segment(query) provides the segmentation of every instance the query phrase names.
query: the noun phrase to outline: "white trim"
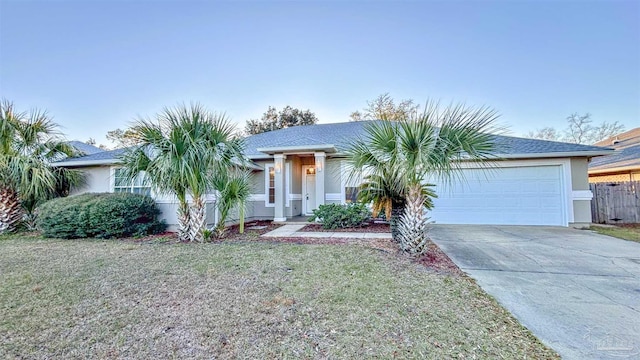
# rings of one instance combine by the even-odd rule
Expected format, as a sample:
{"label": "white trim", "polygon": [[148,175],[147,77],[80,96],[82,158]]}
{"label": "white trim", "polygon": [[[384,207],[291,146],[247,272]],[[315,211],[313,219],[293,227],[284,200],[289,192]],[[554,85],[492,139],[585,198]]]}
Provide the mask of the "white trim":
{"label": "white trim", "polygon": [[592,200],[593,196],[593,193],[589,190],[573,190],[572,193],[572,199],[575,200],[581,200],[588,201]]}
{"label": "white trim", "polygon": [[[312,215],[312,208],[309,212],[307,208],[308,206],[308,199],[305,199],[304,194],[308,194],[307,186],[306,183],[306,179],[307,175],[306,170],[311,168],[315,169],[315,165],[303,165],[301,166],[302,174],[301,178],[302,180],[302,192],[301,196],[302,204],[302,214],[307,215]],[[315,187],[314,190],[314,195],[316,195],[315,192]],[[316,176],[315,172],[313,176]]]}
{"label": "white trim", "polygon": [[289,191],[290,193],[290,181],[291,173],[290,169],[291,167],[291,163],[286,161],[285,166],[285,194],[287,194],[286,205],[284,206],[289,207],[290,207],[290,203],[291,201]]}
{"label": "white trim", "polygon": [[503,154],[499,155],[496,160],[503,159],[517,159],[540,158],[554,158],[577,157],[589,157],[600,156],[612,154],[616,151],[603,148],[602,150],[586,151],[557,152],[539,153],[535,153],[527,154],[529,153]]}
{"label": "white trim", "polygon": [[[343,193],[326,193],[325,196],[325,200],[329,201],[330,199],[331,201],[344,199],[344,196],[341,194]],[[343,191],[344,193],[344,190]]]}
{"label": "white trim", "polygon": [[249,201],[266,201],[265,199],[266,195],[264,194],[250,194],[248,200]]}
{"label": "white trim", "polygon": [[335,152],[336,150],[335,145],[331,144],[321,144],[317,145],[290,146],[268,147],[258,148],[255,150],[265,153],[294,153],[298,154],[302,153],[306,154],[310,153],[314,153],[316,151],[320,151]]}
{"label": "white trim", "polygon": [[110,165],[119,164],[119,159],[102,159],[100,160],[88,160],[66,161],[60,161],[51,164],[54,166],[58,166],[73,167],[82,166],[105,165]]}
{"label": "white trim", "polygon": [[[264,163],[265,171],[265,188],[264,199],[265,207],[275,207],[275,202],[273,203],[269,203],[269,184],[270,176],[269,167],[273,167],[275,173],[275,170],[275,163],[266,163],[265,165]],[[275,185],[276,187],[275,180],[275,174],[274,175],[274,192],[275,190]]]}
{"label": "white trim", "polygon": [[109,192],[112,193],[114,192],[115,184],[115,170],[121,167],[115,166],[111,166],[109,169]]}
{"label": "white trim", "polygon": [[289,201],[302,200],[302,194],[288,194],[288,197]]}
{"label": "white trim", "polygon": [[[109,193],[115,193],[115,173],[117,169],[122,169],[124,166],[109,166]],[[127,186],[119,186],[122,188],[127,188],[131,189],[136,188],[149,188],[149,194],[147,195],[156,200],[157,194],[153,191],[153,187],[149,182],[149,186],[135,186],[131,185]],[[144,171],[139,171],[138,175]],[[130,191],[126,192],[134,193]]]}
{"label": "white trim", "polygon": [[285,217],[279,218],[275,218],[274,216],[273,221],[276,222],[284,222],[288,219]]}
{"label": "white trim", "polygon": [[[564,226],[568,226],[568,224],[574,222],[574,214],[572,190],[571,162],[569,158],[559,158],[555,159],[539,159],[521,160],[495,161],[491,162],[487,170],[489,177],[491,174],[491,169],[496,168],[526,167],[545,166],[561,166],[561,175],[561,195],[564,199],[564,204],[562,217]],[[468,168],[473,169],[484,168],[477,163],[471,162],[468,162],[460,164],[462,168]]]}

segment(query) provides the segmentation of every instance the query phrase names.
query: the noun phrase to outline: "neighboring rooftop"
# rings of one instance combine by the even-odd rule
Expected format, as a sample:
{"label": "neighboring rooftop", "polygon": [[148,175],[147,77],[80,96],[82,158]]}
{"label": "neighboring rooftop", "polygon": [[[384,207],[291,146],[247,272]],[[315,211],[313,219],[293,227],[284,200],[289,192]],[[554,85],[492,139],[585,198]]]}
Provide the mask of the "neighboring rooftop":
{"label": "neighboring rooftop", "polygon": [[75,140],[73,141],[69,141],[68,144],[72,146],[78,150],[79,151],[86,155],[91,155],[96,153],[103,152],[104,150],[89,144],[79,141]]}
{"label": "neighboring rooftop", "polygon": [[589,171],[603,172],[607,170],[628,170],[636,168],[640,170],[640,128],[635,128],[628,131],[598,142],[593,145],[602,146],[606,146],[617,150],[614,154],[593,159],[589,165]]}

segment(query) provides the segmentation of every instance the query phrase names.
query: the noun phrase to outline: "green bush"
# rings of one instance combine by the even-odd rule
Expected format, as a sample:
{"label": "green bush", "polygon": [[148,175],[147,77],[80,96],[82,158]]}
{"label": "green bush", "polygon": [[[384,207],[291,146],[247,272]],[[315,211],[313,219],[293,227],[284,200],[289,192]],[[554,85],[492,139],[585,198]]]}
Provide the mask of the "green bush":
{"label": "green bush", "polygon": [[97,238],[106,238],[138,236],[162,232],[166,229],[166,224],[158,219],[160,211],[152,198],[146,196],[128,193],[92,193],[80,195],[54,199],[45,203],[38,208],[38,226],[44,237],[67,238],[65,239],[93,237]]}
{"label": "green bush", "polygon": [[319,221],[322,225],[324,229],[349,228],[354,227],[360,227],[371,218],[371,213],[367,206],[361,203],[350,203],[352,204],[342,205],[336,204],[320,205],[317,209],[313,210],[313,216],[309,218],[309,221]]}

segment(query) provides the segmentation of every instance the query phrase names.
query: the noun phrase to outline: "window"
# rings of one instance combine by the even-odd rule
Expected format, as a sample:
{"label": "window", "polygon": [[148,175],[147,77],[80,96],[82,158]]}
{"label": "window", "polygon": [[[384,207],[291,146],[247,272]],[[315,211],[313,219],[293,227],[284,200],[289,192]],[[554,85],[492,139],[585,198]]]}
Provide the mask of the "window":
{"label": "window", "polygon": [[268,199],[268,204],[274,204],[275,202],[275,167],[273,166],[268,166],[268,179],[267,183]]}
{"label": "window", "polygon": [[142,172],[132,181],[127,181],[123,176],[123,169],[117,168],[114,172],[114,192],[126,192],[145,195],[151,195],[151,188],[150,184],[147,179],[144,172]]}
{"label": "window", "polygon": [[347,186],[346,188],[345,186],[345,202],[348,203],[353,203],[357,202],[357,197],[359,189],[358,187],[351,187]]}

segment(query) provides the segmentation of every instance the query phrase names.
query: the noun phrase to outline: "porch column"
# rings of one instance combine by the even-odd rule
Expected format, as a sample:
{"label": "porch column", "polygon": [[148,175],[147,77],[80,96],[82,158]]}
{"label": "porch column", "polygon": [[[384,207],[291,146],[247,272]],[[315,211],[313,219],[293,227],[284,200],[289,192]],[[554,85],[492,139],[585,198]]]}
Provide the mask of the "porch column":
{"label": "porch column", "polygon": [[286,201],[285,186],[285,170],[286,172],[285,163],[286,155],[282,154],[274,154],[274,167],[275,172],[274,176],[275,184],[274,221],[286,221],[285,210]]}
{"label": "porch column", "polygon": [[325,166],[325,160],[326,156],[324,152],[316,152],[315,155],[316,179],[315,183],[316,201],[316,207],[318,207],[325,204],[325,175],[326,171]]}

